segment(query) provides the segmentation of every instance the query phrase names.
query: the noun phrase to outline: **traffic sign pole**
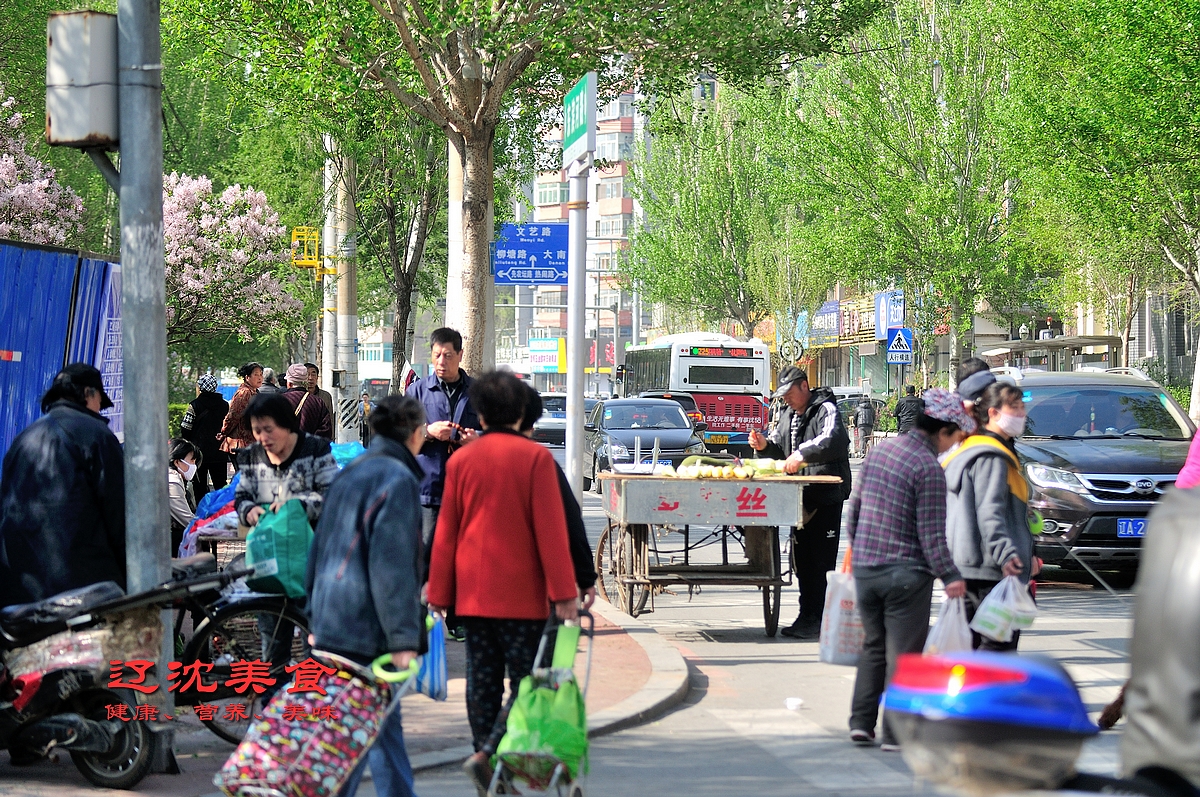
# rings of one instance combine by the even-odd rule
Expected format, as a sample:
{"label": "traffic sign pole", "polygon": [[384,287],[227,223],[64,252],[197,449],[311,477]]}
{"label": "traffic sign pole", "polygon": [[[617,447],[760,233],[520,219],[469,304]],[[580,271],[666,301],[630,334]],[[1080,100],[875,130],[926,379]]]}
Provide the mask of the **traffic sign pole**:
{"label": "traffic sign pole", "polygon": [[591,158],[595,145],[596,95],[596,73],[590,72],[569,91],[564,101],[564,167],[570,170],[569,203],[568,287],[566,433],[566,474],[571,490],[582,504],[584,400],[585,369],[587,357],[585,346],[585,308],[588,188]]}

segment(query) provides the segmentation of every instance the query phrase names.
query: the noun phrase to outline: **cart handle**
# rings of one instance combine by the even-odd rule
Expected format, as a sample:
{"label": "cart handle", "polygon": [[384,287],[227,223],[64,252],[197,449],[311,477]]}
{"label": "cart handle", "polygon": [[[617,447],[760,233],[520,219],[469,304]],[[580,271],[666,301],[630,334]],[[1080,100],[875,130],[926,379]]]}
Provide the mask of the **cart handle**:
{"label": "cart handle", "polygon": [[418,673],[421,665],[420,657],[414,658],[406,670],[398,670],[393,667],[391,653],[385,653],[372,662],[371,669],[373,675],[380,680],[390,684],[403,683]]}

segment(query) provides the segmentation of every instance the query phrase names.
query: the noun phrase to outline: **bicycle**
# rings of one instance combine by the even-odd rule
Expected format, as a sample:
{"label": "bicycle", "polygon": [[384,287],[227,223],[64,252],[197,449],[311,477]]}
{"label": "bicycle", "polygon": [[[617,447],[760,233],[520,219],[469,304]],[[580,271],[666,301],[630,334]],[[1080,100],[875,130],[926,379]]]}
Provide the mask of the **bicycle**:
{"label": "bicycle", "polygon": [[[199,687],[176,693],[176,705],[216,707],[197,714],[201,722],[220,738],[235,744],[240,742],[254,717],[273,692],[269,691],[260,696],[251,688],[240,694],[224,684],[231,677],[234,663],[269,660],[269,651],[291,629],[287,660],[273,662],[269,672],[279,686],[287,679],[285,668],[304,660],[310,654],[307,642],[309,631],[307,618],[295,602],[284,596],[245,592],[226,593],[207,591],[176,601],[177,616],[175,623],[177,655],[182,665],[200,662],[214,666],[200,675]],[[173,577],[177,580],[216,570],[216,558],[211,554],[199,554],[183,560],[173,560]],[[245,556],[237,556],[223,569],[242,578],[254,571],[243,567]],[[182,634],[185,616],[190,614],[194,624],[191,635],[185,639]]]}

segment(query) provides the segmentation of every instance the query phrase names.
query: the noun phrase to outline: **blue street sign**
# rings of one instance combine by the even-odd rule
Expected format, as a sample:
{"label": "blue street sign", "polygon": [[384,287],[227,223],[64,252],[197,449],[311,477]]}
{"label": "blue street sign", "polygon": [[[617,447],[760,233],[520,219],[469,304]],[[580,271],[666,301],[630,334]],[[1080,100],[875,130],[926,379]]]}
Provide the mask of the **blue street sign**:
{"label": "blue street sign", "polygon": [[887,363],[910,365],[914,363],[913,352],[913,341],[912,330],[907,328],[896,328],[888,331]]}
{"label": "blue street sign", "polygon": [[496,284],[546,285],[567,285],[568,222],[542,222],[522,224],[505,223],[492,247],[492,267]]}

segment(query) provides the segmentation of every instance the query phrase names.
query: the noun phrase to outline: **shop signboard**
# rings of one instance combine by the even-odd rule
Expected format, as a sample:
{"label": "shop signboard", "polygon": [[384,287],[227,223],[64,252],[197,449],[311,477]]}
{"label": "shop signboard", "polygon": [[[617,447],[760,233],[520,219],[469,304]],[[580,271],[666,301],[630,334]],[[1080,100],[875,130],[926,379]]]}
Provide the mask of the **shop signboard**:
{"label": "shop signboard", "polygon": [[903,290],[890,290],[881,292],[875,293],[875,332],[877,340],[885,340],[889,338],[889,331],[904,326],[905,318],[905,298]]}
{"label": "shop signboard", "polygon": [[840,303],[836,299],[824,303],[821,307],[811,318],[809,328],[810,348],[837,347],[839,339],[840,309]]}
{"label": "shop signboard", "polygon": [[528,343],[530,365],[533,373],[565,373],[565,338],[531,338]]}
{"label": "shop signboard", "polygon": [[875,327],[876,323],[873,297],[868,296],[850,300],[843,300],[840,305],[840,317],[839,340],[841,346],[856,346],[862,344],[874,344],[876,340]]}

